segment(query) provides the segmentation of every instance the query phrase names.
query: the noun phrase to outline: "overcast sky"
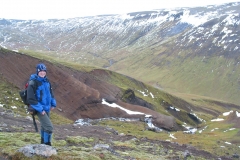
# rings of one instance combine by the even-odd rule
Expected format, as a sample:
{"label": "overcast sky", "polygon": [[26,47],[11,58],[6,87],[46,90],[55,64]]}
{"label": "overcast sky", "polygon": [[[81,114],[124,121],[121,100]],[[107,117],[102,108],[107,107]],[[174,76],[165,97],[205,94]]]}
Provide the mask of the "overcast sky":
{"label": "overcast sky", "polygon": [[120,14],[132,12],[166,8],[185,7],[189,7],[202,6],[232,2],[236,2],[240,1],[240,0],[1,0],[0,18],[11,19],[44,19],[63,18],[61,19],[70,18],[98,15],[107,14]]}

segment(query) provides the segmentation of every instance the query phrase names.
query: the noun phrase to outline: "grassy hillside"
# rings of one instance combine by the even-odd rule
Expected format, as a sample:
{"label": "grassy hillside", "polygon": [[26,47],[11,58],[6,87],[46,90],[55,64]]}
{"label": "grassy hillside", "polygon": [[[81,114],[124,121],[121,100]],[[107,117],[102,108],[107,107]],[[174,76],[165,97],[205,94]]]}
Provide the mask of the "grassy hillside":
{"label": "grassy hillside", "polygon": [[[99,125],[109,127],[114,129],[120,133],[134,136],[137,138],[126,141],[114,141],[110,143],[116,147],[127,149],[124,151],[118,151],[118,155],[126,156],[127,155],[137,158],[141,160],[148,159],[155,159],[157,158],[170,159],[174,157],[168,155],[179,155],[182,159],[184,155],[180,152],[178,153],[169,147],[166,153],[166,148],[163,147],[160,142],[156,144],[142,141],[142,139],[149,139],[157,142],[158,140],[163,141],[168,141],[176,143],[179,145],[188,145],[194,146],[200,149],[205,150],[219,156],[233,155],[240,152],[238,145],[240,141],[239,136],[239,129],[234,128],[233,124],[229,124],[224,122],[214,122],[206,121],[196,134],[185,134],[182,132],[162,132],[158,133],[145,130],[146,123],[140,122],[122,122],[111,120],[112,121],[107,120],[94,125]],[[100,155],[104,155],[105,159],[119,159],[119,157],[106,150],[100,149],[94,150],[92,149],[96,143],[106,144],[103,141],[95,137],[68,136],[66,139],[62,140],[55,139],[53,135],[53,143],[58,152],[58,156],[52,156],[51,159],[85,159],[87,158],[95,160],[101,159]],[[33,133],[21,132],[22,128],[17,128],[18,132],[11,133],[5,132],[0,132],[0,156],[11,156],[16,159],[25,159],[27,158],[16,152],[16,150],[26,145],[39,143],[40,139],[39,133]],[[24,108],[22,104],[19,100],[18,91],[11,83],[4,81],[1,76],[0,90],[1,89],[0,101],[4,109],[11,110],[15,116],[27,116]],[[53,114],[52,119],[54,125],[61,124],[61,125],[74,123],[68,120],[63,117]],[[190,156],[194,159],[205,159],[200,157]],[[14,127],[16,128],[15,124],[14,126],[8,125],[8,128]],[[32,159],[39,159],[42,157],[35,157]],[[6,96],[8,100],[3,100]],[[17,109],[12,108],[16,105]],[[148,149],[147,153],[144,149]],[[105,133],[110,135],[112,133]]]}
{"label": "grassy hillside", "polygon": [[[172,93],[176,92],[186,94],[192,94],[204,96],[225,101],[231,103],[240,104],[240,100],[238,96],[240,93],[239,79],[240,79],[239,59],[217,54],[209,55],[202,55],[194,54],[194,51],[190,50],[182,51],[173,48],[170,55],[168,50],[173,46],[164,47],[164,45],[152,46],[148,48],[133,48],[137,45],[130,46],[126,49],[121,49],[104,53],[102,56],[95,56],[91,54],[81,53],[58,54],[53,52],[47,52],[41,53],[50,57],[57,57],[57,60],[78,64],[99,67],[106,67],[111,70],[134,78],[158,88],[166,91]],[[21,51],[30,54],[34,53],[31,51]]]}
{"label": "grassy hillside", "polygon": [[[153,104],[159,112],[170,115],[175,115],[179,123],[187,122],[198,127],[198,131],[194,134],[185,134],[182,132],[162,132],[158,133],[145,130],[145,124],[142,122],[135,123],[131,122],[103,121],[98,125],[107,126],[115,129],[120,133],[136,136],[137,139],[145,138],[146,137],[153,140],[161,140],[174,142],[181,144],[191,145],[210,152],[216,155],[230,155],[240,152],[238,145],[240,141],[239,136],[239,128],[235,127],[235,123],[230,123],[226,121],[218,122],[210,121],[214,118],[227,118],[222,116],[222,113],[231,110],[237,110],[236,106],[230,104],[205,97],[187,94],[180,94],[176,93],[175,96],[151,86],[140,82],[128,77],[123,76],[120,74],[109,71],[109,76],[104,75],[97,77],[105,80],[110,83],[118,86],[124,90],[131,88],[137,96]],[[73,157],[77,158],[92,157],[92,159],[99,159],[99,154],[102,152],[106,155],[105,159],[113,159],[117,157],[110,155],[106,151],[92,151],[92,148],[97,140],[93,137],[88,138],[80,137],[69,137],[64,140],[53,139],[53,143],[58,150],[58,156],[54,159],[62,159],[59,157]],[[26,109],[20,100],[18,94],[19,89],[10,82],[8,82],[0,75],[0,104],[4,109],[11,110],[16,115],[27,116]],[[38,143],[40,139],[39,134],[35,133],[21,133],[21,127],[18,133],[8,133],[2,132],[0,136],[0,146],[1,154],[14,155],[17,149],[29,143]],[[151,156],[154,160],[154,155],[150,155],[144,152],[138,153],[147,147],[152,148],[151,144],[147,143],[139,145],[139,140],[138,140],[133,143],[132,141],[126,141],[122,142],[118,141],[113,142],[115,146],[126,147],[132,152],[126,151],[119,154],[126,154],[142,159]],[[90,72],[97,68],[77,65],[79,64],[61,62],[57,61],[44,55],[37,56],[43,59],[47,59],[55,63],[63,63],[68,66],[73,68]],[[72,124],[73,122],[65,118],[55,114],[53,114],[52,119],[54,124]],[[187,114],[192,109],[199,117],[204,119],[205,121],[197,126]],[[169,110],[169,106],[173,106],[181,110],[180,112],[174,112]],[[155,149],[155,151],[164,152],[162,147]],[[162,154],[162,158],[166,159],[170,157],[166,157]],[[148,96],[143,96],[143,92],[147,95]],[[14,109],[13,105],[18,109]]]}
{"label": "grassy hillside", "polygon": [[[210,98],[209,96],[200,96],[191,94],[183,93],[179,93],[172,89],[171,92],[166,92],[166,90],[163,90],[161,84],[166,82],[166,85],[175,84],[179,84],[179,88],[180,87],[184,88],[185,84],[189,86],[189,89],[197,83],[194,79],[197,76],[199,76],[196,71],[195,76],[191,75],[191,69],[200,71],[203,70],[197,67],[193,69],[193,66],[189,67],[183,63],[182,67],[185,72],[181,72],[183,69],[176,67],[180,64],[172,65],[175,69],[180,71],[173,75],[180,77],[177,81],[167,82],[174,78],[170,74],[169,76],[167,71],[167,67],[161,69],[162,73],[156,74],[159,68],[147,68],[137,69],[133,72],[129,73],[131,75],[138,74],[140,78],[137,80],[143,80],[147,81],[154,78],[166,79],[152,85],[146,84],[129,77],[123,75],[109,70],[104,71],[109,74],[99,75],[95,76],[95,77],[117,86],[123,90],[123,92],[129,89],[133,90],[136,96],[148,102],[153,105],[155,110],[166,115],[173,115],[179,120],[179,124],[184,121],[196,125],[196,123],[189,117],[188,113],[193,112],[197,114],[202,118],[208,120],[212,119],[220,114],[229,110],[229,108],[237,109],[237,106],[222,100]],[[38,58],[43,59],[47,59],[55,64],[60,63],[69,67],[79,70],[90,72],[98,68],[84,65],[80,65],[77,63],[65,61],[61,59],[56,59],[49,56],[45,54],[41,54],[38,52],[33,52],[29,51],[26,53]],[[174,112],[169,112],[169,107],[173,106],[182,110],[177,116]],[[187,79],[182,75],[187,72],[189,73]],[[203,88],[199,87],[195,87],[196,90],[200,92]],[[202,79],[203,83],[208,84],[206,83],[211,80]],[[131,71],[132,67],[128,67],[128,71]],[[141,75],[148,71],[148,75]],[[207,85],[205,88],[213,89]],[[135,61],[140,61],[136,56]],[[182,83],[178,83],[183,80],[182,79],[186,80]],[[163,78],[158,77],[165,75],[166,76]],[[193,85],[189,84],[190,79]],[[144,65],[144,61],[142,61],[143,66]],[[217,79],[215,83],[219,82]],[[147,57],[148,54],[144,55]],[[144,60],[147,58],[143,57]]]}
{"label": "grassy hillside", "polygon": [[144,82],[160,88],[170,92],[176,92],[193,94],[205,96],[214,98],[226,101],[237,104],[240,104],[240,101],[238,97],[240,91],[239,88],[239,78],[240,70],[238,66],[239,64],[239,59],[228,58],[222,55],[215,55],[211,56],[203,55],[197,55],[186,50],[186,53],[178,52],[173,50],[171,54],[166,54],[163,47],[160,48],[155,48],[157,52],[153,50],[149,52],[145,50],[137,52],[138,54],[127,56],[126,59],[121,60],[110,67],[110,69],[126,75],[131,75],[131,76]]}
{"label": "grassy hillside", "polygon": [[[168,91],[173,91],[183,93],[187,93],[196,94],[223,100],[234,103],[239,104],[239,97],[238,99],[239,87],[238,80],[240,71],[238,65],[234,60],[230,60],[220,57],[212,57],[205,61],[203,61],[203,57],[194,57],[184,60],[180,60],[176,59],[176,58],[172,60],[168,58],[166,60],[167,65],[155,66],[145,69],[143,67],[135,71],[138,73],[137,77],[141,77],[142,81],[149,82],[153,85],[158,85],[164,89]],[[140,73],[149,73],[147,77]],[[134,74],[133,70],[129,69],[130,73],[132,70],[132,74]]]}

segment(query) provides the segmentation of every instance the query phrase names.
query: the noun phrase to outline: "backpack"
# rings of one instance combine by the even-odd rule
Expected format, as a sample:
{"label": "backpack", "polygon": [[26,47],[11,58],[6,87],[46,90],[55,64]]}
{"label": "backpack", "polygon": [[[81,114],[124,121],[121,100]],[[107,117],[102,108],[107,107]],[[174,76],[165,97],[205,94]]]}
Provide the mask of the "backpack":
{"label": "backpack", "polygon": [[[27,107],[27,111],[31,114],[33,119],[33,123],[35,127],[36,132],[38,132],[37,123],[36,125],[35,117],[34,117],[37,113],[37,111],[33,108],[31,107],[27,101],[27,89],[29,85],[29,80],[25,85],[25,89],[20,91],[19,94],[24,104],[27,105],[28,109]],[[36,81],[34,79],[33,81],[35,86],[37,85]]]}
{"label": "backpack", "polygon": [[[24,104],[28,106],[28,107],[27,111],[31,114],[35,115],[37,113],[36,110],[31,107],[27,101],[27,89],[29,84],[29,80],[25,85],[25,89],[20,91],[19,94]],[[37,81],[33,80],[35,86],[36,86],[36,82]]]}

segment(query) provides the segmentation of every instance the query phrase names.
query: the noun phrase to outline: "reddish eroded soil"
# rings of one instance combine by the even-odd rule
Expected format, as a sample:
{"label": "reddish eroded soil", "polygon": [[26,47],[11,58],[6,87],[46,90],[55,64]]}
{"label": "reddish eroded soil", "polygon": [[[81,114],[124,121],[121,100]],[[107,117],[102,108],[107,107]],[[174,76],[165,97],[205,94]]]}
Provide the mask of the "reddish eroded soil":
{"label": "reddish eroded soil", "polygon": [[[103,77],[108,78],[111,73],[100,69],[96,69],[89,72],[78,71],[58,64],[54,64],[44,60],[40,60],[20,53],[0,49],[0,74],[9,82],[21,89],[23,89],[24,85],[29,78],[31,74],[35,73],[35,68],[38,63],[44,63],[47,67],[47,75],[51,83],[55,97],[57,101],[57,109],[53,111],[74,121],[80,118],[89,118],[93,119],[111,117],[132,117],[128,113],[118,108],[109,107],[101,103],[103,98],[121,105],[122,107],[154,116],[154,122],[156,126],[169,130],[179,130],[181,127],[177,125],[174,118],[169,116],[163,115],[148,108],[141,104],[130,104],[122,101],[121,98],[123,94],[121,89],[106,82]],[[139,115],[133,115],[133,117],[139,117]]]}

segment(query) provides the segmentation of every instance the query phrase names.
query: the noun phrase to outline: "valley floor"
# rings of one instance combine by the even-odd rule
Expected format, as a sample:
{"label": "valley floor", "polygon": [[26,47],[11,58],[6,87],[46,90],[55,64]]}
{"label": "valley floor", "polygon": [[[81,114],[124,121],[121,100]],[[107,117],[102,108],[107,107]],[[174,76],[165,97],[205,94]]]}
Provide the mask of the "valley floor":
{"label": "valley floor", "polygon": [[[120,157],[118,159],[134,159],[137,157],[127,156],[123,156],[117,153],[123,153],[132,152],[133,148],[127,145],[118,146],[113,143],[117,141],[123,143],[128,141],[130,142],[134,140],[137,145],[141,146],[145,144],[150,144],[152,147],[145,148],[147,149],[142,151],[148,153],[148,154],[157,156],[161,154],[170,159],[183,159],[179,157],[197,157],[205,159],[215,159],[220,158],[205,151],[197,149],[189,145],[183,145],[176,143],[164,141],[154,140],[145,137],[145,138],[138,139],[132,135],[118,134],[114,129],[107,127],[97,125],[89,126],[76,126],[72,124],[66,125],[54,125],[54,140],[65,140],[69,136],[77,136],[86,137],[90,138],[93,137],[103,144],[103,143],[111,146],[111,150],[108,151]],[[11,110],[7,110],[1,107],[0,108],[0,112],[1,116],[0,121],[0,131],[4,133],[27,132],[35,132],[35,130],[30,117],[26,118],[27,117],[16,116]],[[0,160],[7,160],[12,158],[6,155],[0,154]],[[159,145],[163,148],[163,152],[160,153],[157,149]],[[223,159],[231,159],[226,157],[220,157]],[[95,146],[97,142],[94,142],[93,147]],[[40,127],[38,122],[38,128]],[[0,147],[0,151],[2,150]],[[139,147],[137,150],[139,151]],[[21,130],[18,129],[21,128]],[[54,148],[54,142],[53,145]]]}

